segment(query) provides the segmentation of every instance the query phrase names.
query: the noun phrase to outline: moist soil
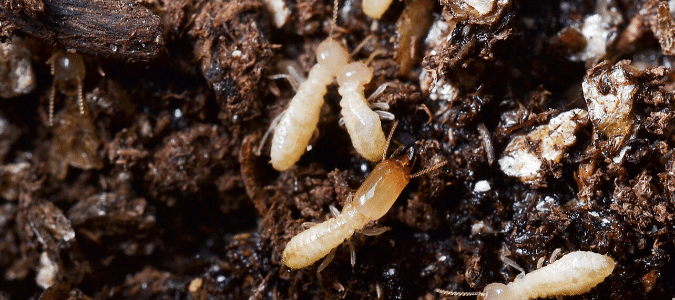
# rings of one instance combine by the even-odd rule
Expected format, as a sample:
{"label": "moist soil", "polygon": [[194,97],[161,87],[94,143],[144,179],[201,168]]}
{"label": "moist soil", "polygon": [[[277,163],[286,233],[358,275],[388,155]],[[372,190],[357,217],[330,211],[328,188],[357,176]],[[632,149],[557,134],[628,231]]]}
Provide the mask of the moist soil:
{"label": "moist soil", "polygon": [[[7,91],[19,84],[11,74],[20,59],[30,59],[35,87],[17,94],[2,92],[0,111],[0,299],[441,299],[433,290],[479,291],[491,282],[512,282],[521,272],[505,264],[499,257],[508,257],[530,273],[557,248],[564,253],[581,250],[606,254],[617,262],[613,273],[589,292],[570,299],[671,299],[675,294],[675,161],[672,131],[674,75],[668,67],[672,64],[673,21],[667,2],[622,0],[498,1],[482,16],[461,0],[427,1],[395,1],[379,21],[364,16],[360,1],[341,1],[334,27],[332,1],[282,0],[291,14],[280,29],[263,1],[254,0],[213,1],[195,0],[0,0],[0,39],[15,46],[0,61],[0,87]],[[444,167],[411,180],[388,213],[365,227],[391,227],[389,231],[371,238],[357,232],[351,240],[356,249],[356,263],[352,267],[347,243],[338,247],[333,261],[318,275],[317,264],[293,271],[282,265],[281,255],[287,242],[302,229],[303,222],[321,222],[331,216],[329,206],[343,207],[375,165],[356,153],[346,130],[340,126],[340,97],[335,83],[329,87],[311,148],[290,170],[278,172],[269,165],[269,142],[262,137],[296,92],[292,84],[278,75],[289,73],[289,66],[303,77],[314,64],[316,47],[331,34],[353,52],[352,59],[367,61],[375,73],[364,92],[369,95],[385,82],[389,86],[371,102],[387,104],[398,123],[389,154],[397,147],[413,145],[417,151],[413,173],[447,160]],[[630,65],[631,83],[638,87],[622,119],[593,120],[576,132],[576,140],[559,161],[544,161],[537,182],[527,182],[505,175],[498,161],[512,137],[529,133],[563,111],[587,107],[581,83],[597,69]],[[83,54],[87,76],[73,79],[69,74],[51,74],[47,60],[60,50]],[[607,30],[599,54],[589,51],[585,30],[594,14],[602,20],[597,30]],[[78,109],[77,81],[83,84],[84,115]],[[599,88],[605,94],[618,89],[610,79]],[[54,125],[49,125],[49,105],[54,94]],[[394,122],[384,120],[385,134]]]}

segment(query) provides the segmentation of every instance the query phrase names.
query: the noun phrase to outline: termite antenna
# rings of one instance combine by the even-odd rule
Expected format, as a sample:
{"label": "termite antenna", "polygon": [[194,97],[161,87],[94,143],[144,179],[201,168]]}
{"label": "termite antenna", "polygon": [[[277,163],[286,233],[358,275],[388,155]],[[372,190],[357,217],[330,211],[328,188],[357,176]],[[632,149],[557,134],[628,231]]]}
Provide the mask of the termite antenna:
{"label": "termite antenna", "polygon": [[439,289],[435,289],[435,293],[436,292],[444,296],[464,297],[467,296],[479,296],[484,297],[486,293],[480,292],[462,292],[450,291]]}
{"label": "termite antenna", "polygon": [[383,161],[386,160],[386,156],[387,150],[390,144],[390,142],[393,136],[393,134],[399,122],[398,120],[396,121],[395,121],[389,134],[386,141],[385,146],[383,150],[383,155],[382,159]]}
{"label": "termite antenna", "polygon": [[410,178],[415,178],[433,171],[436,170],[440,168],[448,163],[448,161],[443,161],[423,170],[416,173],[410,176]]}
{"label": "termite antenna", "polygon": [[329,35],[329,37],[333,38],[333,33],[334,29],[337,25],[337,21],[339,4],[339,0],[334,0],[333,9],[332,19],[333,23],[330,30]]}
{"label": "termite antenna", "polygon": [[370,54],[366,62],[366,65],[370,66],[371,63],[374,58],[379,55],[383,55],[386,54],[386,51],[382,49],[378,49],[376,50]]}

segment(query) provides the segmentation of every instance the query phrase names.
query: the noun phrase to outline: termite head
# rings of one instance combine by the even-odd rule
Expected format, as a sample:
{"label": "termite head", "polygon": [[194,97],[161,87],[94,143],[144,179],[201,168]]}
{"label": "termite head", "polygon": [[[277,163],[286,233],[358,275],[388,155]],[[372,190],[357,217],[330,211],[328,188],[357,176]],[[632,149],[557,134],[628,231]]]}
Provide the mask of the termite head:
{"label": "termite head", "polygon": [[406,169],[409,174],[411,170],[414,163],[415,153],[415,149],[413,146],[409,146],[402,149],[400,151],[401,155],[397,155],[391,158],[391,160],[395,162],[402,167]]}
{"label": "termite head", "polygon": [[344,85],[345,82],[355,82],[360,85],[364,85],[370,82],[373,75],[373,71],[365,64],[361,62],[353,62],[344,67],[338,76],[337,81],[340,86]]}
{"label": "termite head", "polygon": [[507,285],[500,283],[493,283],[488,285],[484,288],[483,293],[480,294],[479,299],[490,300],[513,300],[518,299]]}
{"label": "termite head", "polygon": [[58,51],[47,60],[47,64],[49,64],[51,68],[51,73],[54,77],[54,84],[58,86],[62,93],[70,95],[70,94],[75,95],[77,91],[77,86],[82,84],[86,73],[86,67],[83,59],[81,55],[77,53],[73,53],[62,51]]}
{"label": "termite head", "polygon": [[340,43],[332,39],[327,39],[321,43],[318,47],[316,55],[317,55],[317,63],[329,69],[331,73],[335,75],[343,69],[347,64],[350,56],[346,48]]}

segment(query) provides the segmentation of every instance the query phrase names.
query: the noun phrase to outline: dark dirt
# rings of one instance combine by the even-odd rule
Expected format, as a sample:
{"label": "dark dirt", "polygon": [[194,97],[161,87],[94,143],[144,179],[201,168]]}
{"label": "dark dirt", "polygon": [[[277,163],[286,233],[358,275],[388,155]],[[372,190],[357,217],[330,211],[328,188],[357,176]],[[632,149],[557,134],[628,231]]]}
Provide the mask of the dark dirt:
{"label": "dark dirt", "polygon": [[[277,172],[269,164],[269,146],[257,150],[270,122],[285,108],[294,91],[288,81],[269,79],[291,65],[304,76],[315,62],[315,48],[331,31],[332,1],[286,0],[292,16],[277,30],[262,0],[211,1],[197,0],[0,0],[0,39],[21,47],[0,48],[0,87],[7,90],[20,82],[11,72],[22,60],[31,59],[36,87],[0,95],[0,299],[439,299],[434,288],[473,292],[492,282],[510,282],[519,274],[498,258],[505,253],[527,271],[536,270],[537,260],[560,248],[565,253],[582,249],[610,255],[617,263],[613,274],[588,293],[571,299],[671,299],[675,294],[675,164],[673,131],[675,74],[671,71],[675,22],[665,1],[620,0],[598,3],[591,0],[533,1],[502,1],[483,17],[463,9],[463,0],[394,2],[376,25],[361,12],[360,1],[341,1],[334,35],[351,50],[367,40],[352,58],[366,60],[375,51],[381,51],[371,62],[375,76],[366,89],[366,96],[384,82],[390,85],[375,101],[387,103],[400,124],[393,137],[398,145],[417,145],[416,171],[447,159],[446,167],[412,180],[387,215],[369,226],[388,226],[392,229],[374,238],[355,233],[356,265],[351,268],[347,244],[340,246],[332,263],[317,277],[316,266],[293,271],[281,265],[281,254],[287,242],[301,230],[303,221],[323,222],[330,214],[330,204],[341,208],[374,166],[355,153],[346,130],[339,127],[338,88],[330,86],[312,149],[289,171]],[[497,162],[513,135],[526,134],[569,108],[588,108],[581,90],[584,78],[613,67],[625,68],[630,63],[630,82],[638,87],[624,117],[591,122],[576,133],[577,143],[569,148],[560,162],[545,161],[543,181],[531,186],[504,174]],[[57,50],[73,50],[84,55],[87,70],[84,82],[85,114],[80,114],[73,93],[57,93],[54,127],[48,121],[51,76],[46,62]],[[610,19],[604,26],[614,31],[602,54],[577,59],[588,45],[581,23],[595,12]],[[448,28],[427,41],[427,32],[404,27],[414,18],[432,19],[431,31]],[[601,93],[610,93],[620,87],[609,78],[600,84]],[[488,182],[488,191],[475,190],[478,181]],[[392,123],[384,121],[385,133]]]}

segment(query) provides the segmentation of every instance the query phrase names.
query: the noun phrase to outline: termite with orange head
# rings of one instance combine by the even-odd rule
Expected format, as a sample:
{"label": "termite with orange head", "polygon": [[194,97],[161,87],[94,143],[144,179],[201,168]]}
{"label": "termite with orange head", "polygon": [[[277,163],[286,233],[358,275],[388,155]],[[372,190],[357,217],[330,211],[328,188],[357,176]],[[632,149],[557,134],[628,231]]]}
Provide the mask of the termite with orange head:
{"label": "termite with orange head", "polygon": [[[386,214],[411,179],[442,167],[447,162],[442,162],[412,175],[410,175],[414,153],[414,147],[408,147],[402,155],[386,159],[386,151],[397,123],[395,123],[386,142],[382,156],[382,160],[364,181],[350,202],[345,205],[341,213],[334,208],[330,208],[336,216],[320,224],[316,224],[295,236],[288,243],[282,255],[283,264],[293,269],[303,268],[312,264],[323,257],[328,256],[318,268],[318,273],[329,263],[333,256],[335,248],[359,230],[366,235],[377,235],[383,233],[388,228],[362,229],[369,221],[377,220]],[[355,265],[355,253],[350,242],[352,250],[351,263]]]}
{"label": "termite with orange head", "polygon": [[436,289],[436,292],[446,296],[477,296],[481,299],[488,300],[522,300],[560,296],[579,295],[589,291],[612,273],[615,265],[614,260],[609,256],[587,251],[576,251],[567,254],[548,265],[525,275],[521,274],[512,282],[507,284],[495,283],[487,285],[483,291],[478,293],[456,292]]}
{"label": "termite with orange head", "polygon": [[48,59],[46,63],[50,65],[51,69],[51,73],[54,77],[52,88],[50,93],[49,114],[49,124],[51,127],[53,123],[55,94],[57,88],[63,94],[67,96],[77,96],[80,114],[84,114],[84,104],[82,92],[86,71],[86,66],[81,55],[74,52],[68,52],[59,50]]}

